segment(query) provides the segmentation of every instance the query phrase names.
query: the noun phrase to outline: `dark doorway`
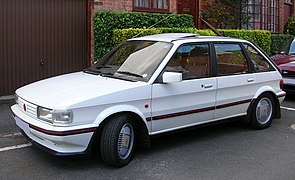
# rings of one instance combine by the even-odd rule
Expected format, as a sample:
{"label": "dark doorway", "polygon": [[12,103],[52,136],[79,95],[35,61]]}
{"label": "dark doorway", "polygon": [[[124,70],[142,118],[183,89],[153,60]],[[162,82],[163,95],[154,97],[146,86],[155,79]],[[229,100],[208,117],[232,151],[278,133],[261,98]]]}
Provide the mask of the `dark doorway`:
{"label": "dark doorway", "polygon": [[194,22],[196,27],[197,27],[199,19],[198,21],[199,14],[198,16],[198,8],[199,0],[177,0],[177,8],[178,14],[189,14],[193,16]]}

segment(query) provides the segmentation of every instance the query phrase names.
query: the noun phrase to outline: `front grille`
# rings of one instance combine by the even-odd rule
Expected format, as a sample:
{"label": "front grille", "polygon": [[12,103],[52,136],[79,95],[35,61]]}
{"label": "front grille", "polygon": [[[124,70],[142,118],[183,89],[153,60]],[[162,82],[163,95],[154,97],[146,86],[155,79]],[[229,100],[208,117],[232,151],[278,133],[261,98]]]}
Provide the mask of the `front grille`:
{"label": "front grille", "polygon": [[18,101],[17,103],[20,109],[26,114],[31,117],[36,118],[37,116],[37,106],[29,102],[24,100],[25,99],[19,98],[18,97]]}

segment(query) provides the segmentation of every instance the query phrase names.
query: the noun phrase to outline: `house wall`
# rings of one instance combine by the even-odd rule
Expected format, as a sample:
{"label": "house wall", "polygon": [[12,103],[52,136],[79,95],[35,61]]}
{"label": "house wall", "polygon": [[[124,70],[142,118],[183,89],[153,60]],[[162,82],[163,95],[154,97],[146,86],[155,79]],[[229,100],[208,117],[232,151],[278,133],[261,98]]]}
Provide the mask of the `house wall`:
{"label": "house wall", "polygon": [[285,23],[284,18],[284,0],[279,0],[279,32],[282,33],[283,33],[284,27],[284,21]]}
{"label": "house wall", "polygon": [[133,0],[100,0],[94,0],[93,5],[93,10],[94,12],[101,11],[109,10],[114,11],[132,11]]}

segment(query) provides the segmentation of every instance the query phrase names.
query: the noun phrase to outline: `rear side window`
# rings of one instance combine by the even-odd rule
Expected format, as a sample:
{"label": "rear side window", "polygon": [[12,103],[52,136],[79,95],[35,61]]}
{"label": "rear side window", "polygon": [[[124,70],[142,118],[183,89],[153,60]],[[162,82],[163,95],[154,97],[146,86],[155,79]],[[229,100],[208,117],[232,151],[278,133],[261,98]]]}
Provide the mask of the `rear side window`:
{"label": "rear side window", "polygon": [[246,51],[250,58],[254,66],[255,72],[263,72],[276,70],[270,64],[268,60],[263,57],[260,53],[251,46],[249,44],[245,44],[245,43],[243,44],[246,50]]}
{"label": "rear side window", "polygon": [[225,75],[240,74],[247,73],[248,71],[248,64],[245,56],[240,45],[241,44],[233,43],[215,43],[214,45],[216,53],[217,63],[217,71],[218,75]]}

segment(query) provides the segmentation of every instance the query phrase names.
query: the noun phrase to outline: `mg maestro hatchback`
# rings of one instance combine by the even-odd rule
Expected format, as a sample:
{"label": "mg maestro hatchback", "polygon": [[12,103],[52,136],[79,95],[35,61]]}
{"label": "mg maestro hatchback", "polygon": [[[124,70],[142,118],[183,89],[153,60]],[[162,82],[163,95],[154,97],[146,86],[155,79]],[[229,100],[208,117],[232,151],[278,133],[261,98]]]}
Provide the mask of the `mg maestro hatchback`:
{"label": "mg maestro hatchback", "polygon": [[131,161],[136,145],[148,147],[150,143],[150,136],[189,127],[222,120],[234,117],[244,117],[254,129],[263,129],[269,127],[274,118],[280,118],[280,104],[286,95],[282,88],[283,83],[281,74],[276,66],[261,49],[254,44],[245,40],[220,37],[205,37],[192,34],[180,34],[162,34],[130,39],[123,43],[99,60],[91,67],[83,71],[50,78],[27,85],[16,90],[16,104],[11,107],[16,123],[20,128],[21,132],[36,144],[57,155],[69,155],[86,153],[91,150],[100,155],[106,164],[119,167],[126,165]]}

